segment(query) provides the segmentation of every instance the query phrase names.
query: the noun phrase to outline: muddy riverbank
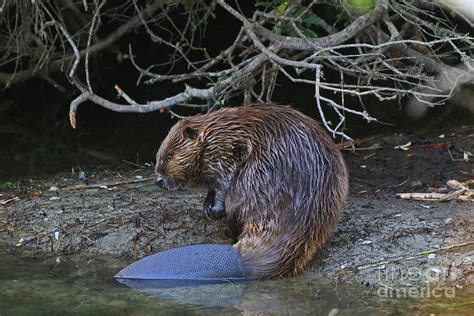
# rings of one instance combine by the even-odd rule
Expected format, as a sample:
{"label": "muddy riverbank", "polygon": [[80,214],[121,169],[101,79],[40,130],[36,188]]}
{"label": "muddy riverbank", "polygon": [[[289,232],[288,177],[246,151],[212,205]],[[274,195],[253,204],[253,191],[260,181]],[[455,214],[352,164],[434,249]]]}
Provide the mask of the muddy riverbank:
{"label": "muddy riverbank", "polygon": [[[465,127],[456,131],[418,135],[389,134],[372,137],[355,143],[355,150],[345,149],[344,154],[351,175],[350,186],[351,192],[335,233],[325,246],[317,254],[311,266],[305,274],[310,277],[321,276],[356,282],[369,289],[389,288],[403,286],[430,284],[450,284],[459,287],[474,283],[474,202],[461,202],[455,198],[446,202],[402,200],[395,196],[401,192],[427,192],[446,193],[453,190],[446,188],[446,182],[453,179],[467,183],[473,178],[474,129]],[[231,237],[224,223],[205,219],[200,211],[205,196],[204,192],[167,192],[157,189],[151,179],[152,167],[144,167],[133,169],[116,168],[95,173],[90,171],[86,181],[76,173],[61,174],[51,179],[18,182],[0,192],[0,242],[5,252],[25,251],[43,256],[81,256],[110,255],[131,261],[154,252],[187,244],[231,242]]]}

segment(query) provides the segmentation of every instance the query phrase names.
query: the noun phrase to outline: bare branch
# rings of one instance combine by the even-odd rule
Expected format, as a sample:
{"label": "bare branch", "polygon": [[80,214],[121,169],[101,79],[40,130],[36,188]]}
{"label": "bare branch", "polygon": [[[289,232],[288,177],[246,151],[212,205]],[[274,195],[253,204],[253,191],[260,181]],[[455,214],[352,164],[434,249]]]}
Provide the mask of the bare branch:
{"label": "bare branch", "polygon": [[[71,102],[69,115],[71,124],[76,129],[76,115],[78,106],[85,101],[91,101],[103,107],[116,112],[122,112],[145,113],[159,110],[187,102],[194,98],[200,99],[206,101],[210,100],[228,88],[233,84],[238,84],[238,81],[242,81],[256,71],[256,69],[260,68],[266,59],[263,54],[253,60],[251,63],[228,78],[207,89],[198,89],[187,86],[184,91],[174,96],[159,100],[152,101],[146,104],[137,104],[137,103],[125,105],[109,101],[95,94],[88,91],[83,87],[76,83],[76,86],[81,90],[81,95]],[[233,89],[239,88],[234,86]]]}
{"label": "bare branch", "polygon": [[[97,1],[92,6],[86,2],[74,4],[77,9],[91,10],[88,22],[80,24],[83,32],[71,32],[57,9],[51,9],[43,2],[38,2],[44,16],[30,29],[39,30],[34,34],[23,34],[9,30],[7,56],[0,60],[15,69],[13,74],[0,73],[0,82],[11,84],[24,80],[34,75],[45,77],[47,73],[63,68],[68,69],[67,77],[81,94],[70,103],[70,123],[76,127],[76,114],[80,104],[87,101],[117,112],[147,112],[165,109],[174,116],[181,117],[172,106],[201,107],[210,111],[236,96],[243,97],[243,102],[263,102],[270,99],[280,73],[294,83],[307,85],[314,90],[314,102],[323,124],[333,135],[349,139],[344,130],[347,115],[355,115],[369,122],[379,121],[367,112],[364,103],[372,99],[382,101],[410,98],[427,107],[441,104],[453,95],[459,85],[474,79],[474,64],[472,56],[474,41],[470,35],[459,33],[458,28],[444,12],[444,6],[423,1],[403,0],[377,0],[372,10],[360,17],[338,1],[290,1],[284,5],[270,1],[256,8],[251,16],[245,16],[236,3],[224,0],[215,0],[211,2],[192,1],[192,9],[183,10],[175,1],[159,0],[142,10],[136,0],[111,7],[132,11],[133,17],[112,12],[110,16],[124,23],[102,40],[97,38],[97,29],[101,19],[108,11],[102,12],[105,0]],[[173,51],[165,62],[148,66],[139,66],[140,62],[129,45],[129,58],[139,73],[137,83],[154,84],[165,81],[184,84],[184,90],[161,100],[138,101],[117,86],[116,91],[123,100],[123,104],[107,100],[93,92],[93,80],[89,73],[89,55],[101,50],[138,25],[143,27],[151,41]],[[213,11],[216,6],[242,26],[233,42],[214,57],[209,56],[205,47],[199,47],[199,38],[203,36],[208,18],[221,11]],[[39,52],[39,59],[25,67],[24,61],[32,53],[13,54],[16,48],[31,40],[32,36],[39,36],[40,42],[51,44]],[[176,12],[184,12],[187,18],[181,25],[173,17]],[[333,10],[334,16],[319,17],[320,8]],[[187,67],[188,71],[176,74],[175,67],[179,61]],[[362,110],[348,100],[352,97],[361,102]],[[80,41],[80,34],[88,35],[86,44]],[[62,54],[58,53],[53,44],[62,49]],[[15,15],[15,23],[21,18]]]}
{"label": "bare branch", "polygon": [[[34,66],[24,70],[12,73],[8,73],[0,72],[0,82],[6,85],[7,87],[24,81],[35,76],[42,76],[48,73],[58,72],[64,64],[69,63],[75,56],[61,56],[60,58],[50,61],[39,67]],[[106,48],[139,25],[141,21],[139,16],[135,16],[112,32],[108,36],[86,49],[80,51],[80,57],[85,56],[86,53],[93,54],[98,52]],[[157,1],[143,10],[142,14],[144,17],[148,17],[155,13],[162,5],[160,1]],[[57,25],[62,24],[57,21]],[[60,31],[64,34],[63,30]]]}
{"label": "bare branch", "polygon": [[345,42],[357,35],[363,30],[374,23],[380,20],[386,12],[386,0],[378,0],[374,9],[367,14],[358,18],[343,30],[335,34],[329,35],[325,37],[308,40],[300,38],[279,35],[272,32],[260,25],[254,25],[256,32],[272,42],[282,43],[282,48],[300,51],[308,50],[312,50],[316,47],[322,48],[337,45]]}

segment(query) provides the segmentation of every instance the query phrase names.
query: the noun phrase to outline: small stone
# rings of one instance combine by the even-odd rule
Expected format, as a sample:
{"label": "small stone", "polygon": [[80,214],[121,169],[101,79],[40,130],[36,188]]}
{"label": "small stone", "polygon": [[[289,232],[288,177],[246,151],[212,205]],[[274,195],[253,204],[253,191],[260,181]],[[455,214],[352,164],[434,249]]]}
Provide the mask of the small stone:
{"label": "small stone", "polygon": [[431,268],[431,271],[438,274],[441,274],[442,271],[440,269],[436,268]]}
{"label": "small stone", "polygon": [[420,187],[422,186],[422,182],[419,180],[413,180],[415,181],[411,181],[410,184],[411,187]]}
{"label": "small stone", "polygon": [[443,221],[445,225],[448,225],[453,222],[453,218],[449,217],[447,218]]}
{"label": "small stone", "polygon": [[469,156],[467,152],[466,151],[463,153],[463,157],[464,161],[469,162]]}
{"label": "small stone", "polygon": [[55,186],[51,186],[53,187],[50,187],[49,191],[53,192],[57,192],[59,189],[59,188]]}
{"label": "small stone", "polygon": [[50,201],[58,200],[61,198],[57,196],[54,196],[49,198]]}
{"label": "small stone", "polygon": [[86,178],[88,178],[86,173],[84,171],[80,171],[78,177],[79,179],[84,181],[88,179]]}
{"label": "small stone", "polygon": [[430,209],[434,208],[434,206],[421,204],[419,206],[426,209]]}
{"label": "small stone", "polygon": [[334,316],[338,315],[338,310],[337,308],[333,308],[328,314],[328,316]]}
{"label": "small stone", "polygon": [[24,240],[22,237],[16,245],[18,247],[22,246],[22,245],[24,241]]}
{"label": "small stone", "polygon": [[431,260],[435,258],[436,256],[436,254],[432,254],[434,253],[428,255],[428,259]]}

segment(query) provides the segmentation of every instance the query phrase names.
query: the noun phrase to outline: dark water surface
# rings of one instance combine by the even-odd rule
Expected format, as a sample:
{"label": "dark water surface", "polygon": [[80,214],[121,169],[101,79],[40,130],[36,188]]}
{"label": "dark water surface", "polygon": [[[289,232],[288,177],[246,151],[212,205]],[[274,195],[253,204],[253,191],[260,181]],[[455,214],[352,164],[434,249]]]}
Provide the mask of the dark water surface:
{"label": "dark water surface", "polygon": [[308,273],[300,277],[283,280],[195,286],[189,286],[174,288],[150,289],[145,292],[140,292],[117,283],[112,277],[125,262],[116,259],[99,257],[83,258],[34,258],[3,253],[0,256],[0,315],[69,315],[73,314],[96,315],[112,314],[119,315],[188,314],[205,314],[216,313],[228,315],[269,313],[274,314],[299,315],[303,314],[320,315],[382,315],[425,314],[474,315],[474,289],[456,289],[456,297],[426,298],[390,298],[383,292],[365,290],[361,285],[342,283],[322,278],[314,278]]}

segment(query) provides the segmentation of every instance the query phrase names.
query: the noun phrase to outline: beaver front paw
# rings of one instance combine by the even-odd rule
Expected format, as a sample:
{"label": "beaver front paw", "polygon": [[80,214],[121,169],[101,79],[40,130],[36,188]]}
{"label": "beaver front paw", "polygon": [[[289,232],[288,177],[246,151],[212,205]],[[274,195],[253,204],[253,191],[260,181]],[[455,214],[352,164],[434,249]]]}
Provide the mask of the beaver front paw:
{"label": "beaver front paw", "polygon": [[216,192],[214,191],[208,191],[208,193],[203,205],[203,211],[205,215],[207,218],[216,219],[220,219],[224,217],[225,217],[225,209],[224,204],[221,200],[216,200]]}

